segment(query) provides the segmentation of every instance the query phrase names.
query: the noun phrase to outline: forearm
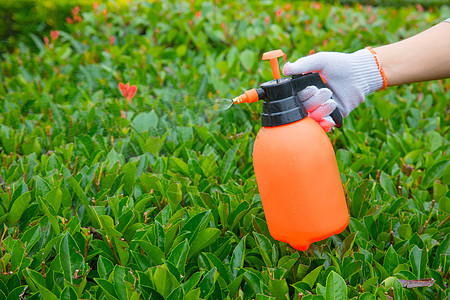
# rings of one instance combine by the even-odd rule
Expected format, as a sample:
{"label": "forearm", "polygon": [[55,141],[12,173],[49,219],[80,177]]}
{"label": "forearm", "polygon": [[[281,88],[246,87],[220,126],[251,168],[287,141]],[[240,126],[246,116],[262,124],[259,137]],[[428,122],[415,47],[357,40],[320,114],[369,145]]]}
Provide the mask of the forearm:
{"label": "forearm", "polygon": [[442,22],[424,31],[407,39],[391,44],[375,48],[374,49],[378,56],[387,79],[388,86],[391,86],[421,81],[425,81],[450,77],[450,22]]}

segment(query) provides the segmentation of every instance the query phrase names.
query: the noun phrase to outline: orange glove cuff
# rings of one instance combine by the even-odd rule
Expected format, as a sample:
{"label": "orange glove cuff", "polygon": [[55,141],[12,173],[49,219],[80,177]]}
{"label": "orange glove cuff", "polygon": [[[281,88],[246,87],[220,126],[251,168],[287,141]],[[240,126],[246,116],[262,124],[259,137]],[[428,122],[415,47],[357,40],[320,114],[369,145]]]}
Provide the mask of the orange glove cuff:
{"label": "orange glove cuff", "polygon": [[377,54],[371,47],[366,47],[367,50],[371,52],[374,56],[376,63],[382,77],[383,83],[383,85],[381,89],[385,89],[387,86],[387,79],[384,72]]}

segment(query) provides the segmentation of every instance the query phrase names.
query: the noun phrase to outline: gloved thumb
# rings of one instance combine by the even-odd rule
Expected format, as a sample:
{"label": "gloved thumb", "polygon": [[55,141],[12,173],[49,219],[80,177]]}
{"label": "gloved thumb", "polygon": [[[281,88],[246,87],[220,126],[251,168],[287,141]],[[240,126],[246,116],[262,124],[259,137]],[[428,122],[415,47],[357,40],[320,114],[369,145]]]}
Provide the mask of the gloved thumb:
{"label": "gloved thumb", "polygon": [[323,59],[321,57],[322,53],[319,53],[304,57],[299,59],[293,63],[286,63],[283,67],[283,74],[286,76],[316,71],[321,71],[324,67]]}

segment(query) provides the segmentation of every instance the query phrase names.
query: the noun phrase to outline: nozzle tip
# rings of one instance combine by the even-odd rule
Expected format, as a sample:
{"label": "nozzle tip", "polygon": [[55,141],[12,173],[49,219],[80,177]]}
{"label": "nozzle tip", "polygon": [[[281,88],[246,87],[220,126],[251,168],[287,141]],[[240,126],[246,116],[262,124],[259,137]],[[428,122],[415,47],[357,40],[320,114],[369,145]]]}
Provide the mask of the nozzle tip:
{"label": "nozzle tip", "polygon": [[242,100],[241,96],[239,96],[232,99],[233,104],[239,104],[243,102],[243,98]]}

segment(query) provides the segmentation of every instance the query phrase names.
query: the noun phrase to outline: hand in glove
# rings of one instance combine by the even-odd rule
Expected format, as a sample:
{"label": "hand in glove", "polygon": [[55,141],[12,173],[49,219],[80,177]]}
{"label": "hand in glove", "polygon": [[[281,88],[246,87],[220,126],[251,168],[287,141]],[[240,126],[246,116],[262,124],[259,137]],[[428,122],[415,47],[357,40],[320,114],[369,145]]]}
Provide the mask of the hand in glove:
{"label": "hand in glove", "polygon": [[[378,62],[378,58],[373,50],[363,49],[350,54],[331,52],[322,52],[301,58],[293,63],[286,63],[283,68],[283,73],[287,76],[304,73],[313,72],[318,72],[325,81],[327,86],[333,93],[331,101],[329,93],[322,89],[316,90],[319,96],[311,95],[313,88],[305,92],[304,99],[311,98],[311,104],[307,109],[310,114],[322,115],[322,119],[316,121],[326,124],[322,126],[325,130],[331,123],[331,118],[324,118],[323,112],[327,112],[327,116],[334,110],[330,110],[332,100],[336,102],[341,114],[345,117],[355,108],[364,101],[366,95],[370,93],[385,87],[386,83],[381,73],[381,67]],[[314,111],[320,108],[318,112]]]}
{"label": "hand in glove", "polygon": [[319,123],[320,126],[327,132],[336,125],[332,118],[329,115],[337,108],[337,103],[331,98],[332,92],[327,88],[323,88],[319,89],[315,86],[310,86],[297,93],[298,98],[302,103],[308,112],[310,117]]}

